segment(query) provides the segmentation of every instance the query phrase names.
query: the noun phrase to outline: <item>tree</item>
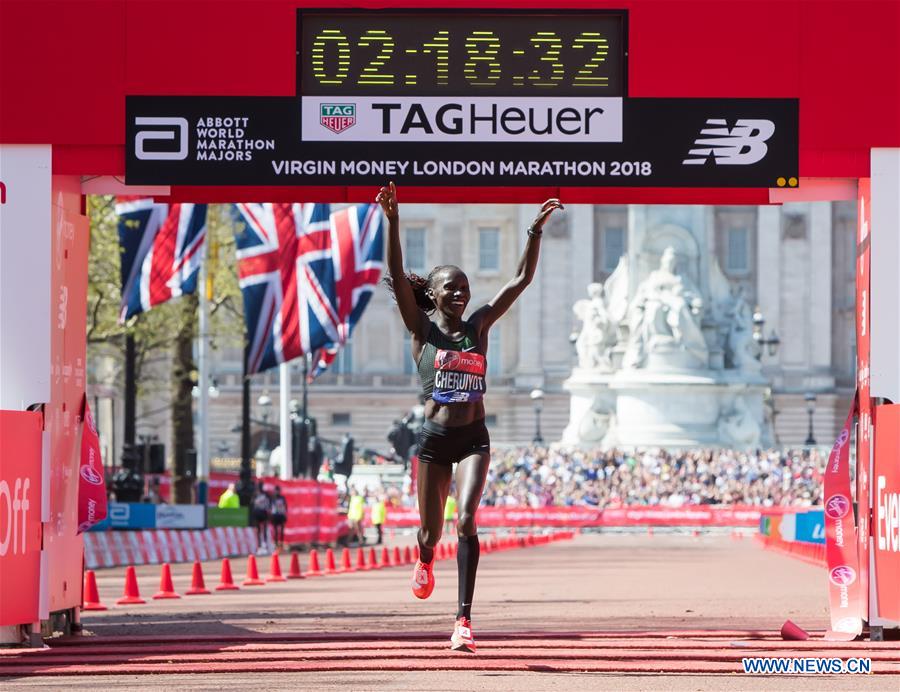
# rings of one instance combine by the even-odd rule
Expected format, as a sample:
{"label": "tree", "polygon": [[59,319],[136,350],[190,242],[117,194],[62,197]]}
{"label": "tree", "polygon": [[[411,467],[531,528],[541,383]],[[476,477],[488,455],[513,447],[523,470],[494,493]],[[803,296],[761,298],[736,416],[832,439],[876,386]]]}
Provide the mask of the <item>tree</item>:
{"label": "tree", "polygon": [[[192,389],[197,384],[197,372],[193,354],[194,341],[197,337],[198,296],[194,294],[160,305],[121,324],[118,319],[121,296],[120,254],[114,196],[92,196],[87,200],[91,224],[91,246],[89,259],[88,312],[87,336],[89,364],[104,358],[115,362],[112,379],[120,389],[126,335],[133,334],[136,346],[136,376],[139,396],[156,395],[168,400],[172,418],[172,438],[171,451],[174,464],[174,502],[190,503],[193,479],[186,474],[189,457],[194,449],[193,404]],[[210,322],[212,344],[242,344],[242,306],[235,267],[233,232],[231,217],[224,205],[210,205],[208,212],[209,272]],[[168,378],[161,376],[166,369],[169,373]]]}

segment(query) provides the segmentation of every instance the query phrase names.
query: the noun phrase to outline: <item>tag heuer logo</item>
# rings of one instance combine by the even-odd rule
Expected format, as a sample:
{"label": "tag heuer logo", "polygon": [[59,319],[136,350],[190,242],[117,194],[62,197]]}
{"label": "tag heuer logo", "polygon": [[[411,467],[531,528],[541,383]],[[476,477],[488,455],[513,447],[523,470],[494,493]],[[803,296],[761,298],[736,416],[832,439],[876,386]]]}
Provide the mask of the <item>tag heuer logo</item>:
{"label": "tag heuer logo", "polygon": [[356,118],[355,114],[356,110],[355,104],[320,104],[320,124],[326,128],[338,134],[348,129],[356,123]]}

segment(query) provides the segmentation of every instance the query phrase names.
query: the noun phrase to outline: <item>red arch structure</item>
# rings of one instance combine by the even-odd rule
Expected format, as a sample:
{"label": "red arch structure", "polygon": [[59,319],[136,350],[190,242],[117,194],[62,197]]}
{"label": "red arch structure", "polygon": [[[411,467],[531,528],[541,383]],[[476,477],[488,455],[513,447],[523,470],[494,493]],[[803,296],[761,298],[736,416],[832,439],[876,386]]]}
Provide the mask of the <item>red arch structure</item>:
{"label": "red arch structure", "polygon": [[[295,94],[295,12],[297,7],[366,8],[420,8],[415,2],[300,2],[290,1],[209,3],[189,0],[177,3],[134,0],[52,2],[43,0],[3,0],[0,27],[0,141],[7,143],[52,143],[54,174],[124,176],[125,95],[290,96]],[[900,89],[892,75],[900,57],[900,4],[892,0],[817,1],[801,0],[684,0],[634,0],[550,3],[523,1],[472,2],[466,7],[510,9],[611,9],[628,11],[629,71],[629,97],[689,97],[796,98],[800,99],[800,173],[804,178],[860,178],[869,175],[869,148],[900,146]],[[368,200],[369,190],[339,189],[274,190],[270,188],[173,189],[173,196],[193,200],[271,200],[273,194],[294,198]],[[566,191],[566,198],[584,202],[715,201],[716,191],[578,189]],[[469,191],[404,189],[405,199],[435,201],[542,200],[548,190],[501,189]],[[732,199],[749,203],[768,203],[768,193],[748,190],[729,193]]]}
{"label": "red arch structure", "polygon": [[[5,594],[16,592],[16,607],[0,602],[0,625],[28,623],[80,603],[81,546],[73,527],[74,485],[70,482],[78,405],[84,386],[84,319],[87,243],[83,195],[93,192],[126,192],[126,96],[234,96],[287,97],[296,95],[296,8],[373,9],[419,8],[412,2],[241,0],[226,3],[150,0],[0,0],[0,334],[1,405],[5,440],[0,448],[4,482],[31,487],[30,515],[18,510],[30,542],[15,554],[0,555]],[[878,259],[899,260],[900,188],[900,4],[897,0],[645,0],[536,2],[468,0],[466,8],[501,10],[625,10],[628,18],[628,96],[632,98],[778,98],[799,100],[799,186],[795,189],[745,188],[531,187],[404,187],[404,200],[436,202],[525,202],[557,195],[572,203],[704,203],[768,204],[794,200],[855,199],[871,178],[871,225],[878,250],[874,257],[872,395],[899,400],[898,350],[896,272],[878,273]],[[369,201],[372,188],[348,186],[306,187],[162,185],[146,191],[177,201]],[[873,507],[871,523],[863,501],[864,526],[900,532]],[[900,492],[896,455],[885,480],[888,495]],[[899,576],[900,547],[881,552]],[[881,609],[900,620],[896,589]],[[22,412],[31,404],[44,404],[42,419]],[[0,496],[0,528],[8,526],[7,505]],[[10,447],[11,429],[30,433]],[[859,549],[867,572],[868,546],[865,535]],[[17,589],[8,588],[6,575],[17,574]],[[427,5],[458,10],[452,2]]]}

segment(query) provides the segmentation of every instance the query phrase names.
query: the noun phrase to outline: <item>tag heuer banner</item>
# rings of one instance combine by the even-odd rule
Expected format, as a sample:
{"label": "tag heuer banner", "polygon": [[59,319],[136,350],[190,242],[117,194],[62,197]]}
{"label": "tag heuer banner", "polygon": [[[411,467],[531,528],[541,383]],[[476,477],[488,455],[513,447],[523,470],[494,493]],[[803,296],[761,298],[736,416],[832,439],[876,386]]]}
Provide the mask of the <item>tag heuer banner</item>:
{"label": "tag heuer banner", "polygon": [[799,176],[798,103],[797,99],[672,99],[569,96],[553,98],[394,96],[210,97],[131,96],[126,99],[126,179],[129,184],[194,185],[378,185],[391,178],[399,185],[437,186],[734,187],[795,187]]}

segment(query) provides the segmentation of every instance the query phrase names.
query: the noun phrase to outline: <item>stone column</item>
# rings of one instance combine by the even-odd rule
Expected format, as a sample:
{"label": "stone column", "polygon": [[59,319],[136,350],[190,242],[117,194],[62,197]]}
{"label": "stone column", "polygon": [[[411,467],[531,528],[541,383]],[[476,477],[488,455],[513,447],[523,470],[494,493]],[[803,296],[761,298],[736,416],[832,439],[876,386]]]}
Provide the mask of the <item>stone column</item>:
{"label": "stone column", "polygon": [[830,388],[834,386],[834,374],[831,370],[832,306],[831,280],[832,276],[832,225],[831,204],[827,202],[811,203],[809,217],[810,231],[809,235],[810,251],[810,305],[809,354],[811,382],[810,386],[817,388]]}
{"label": "stone column", "polygon": [[[526,388],[543,386],[543,348],[544,308],[545,298],[544,294],[545,282],[543,276],[545,269],[544,253],[543,253],[535,276],[526,293],[514,308],[519,311],[518,328],[518,366],[515,379],[516,386]],[[534,205],[519,205],[517,215],[517,253],[521,256],[528,236],[526,230],[534,218],[535,210]]]}
{"label": "stone column", "polygon": [[[780,335],[784,333],[780,321],[780,303],[781,281],[780,263],[781,223],[781,207],[772,205],[759,207],[757,226],[757,298],[760,309],[766,321],[765,328],[767,337],[773,328]],[[762,359],[765,373],[774,374],[779,370],[780,358],[776,360],[764,355]]]}
{"label": "stone column", "polygon": [[570,236],[571,240],[569,249],[572,266],[572,277],[571,290],[574,300],[582,297],[588,284],[593,281],[594,271],[593,263],[594,253],[594,218],[592,205],[579,205],[566,207],[567,222],[571,231]]}

